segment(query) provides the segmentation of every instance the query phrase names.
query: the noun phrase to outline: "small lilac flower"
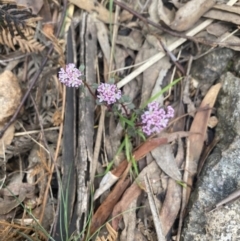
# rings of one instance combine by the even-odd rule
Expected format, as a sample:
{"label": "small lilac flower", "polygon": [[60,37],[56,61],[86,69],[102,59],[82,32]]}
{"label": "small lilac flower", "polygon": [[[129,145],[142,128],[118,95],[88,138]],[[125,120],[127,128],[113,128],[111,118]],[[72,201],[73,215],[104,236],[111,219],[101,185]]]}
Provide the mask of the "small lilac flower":
{"label": "small lilac flower", "polygon": [[108,106],[109,105],[114,104],[115,102],[121,98],[121,90],[119,90],[115,84],[102,83],[98,86],[97,90],[98,94],[97,97],[100,103],[101,102],[106,102]]}
{"label": "small lilac flower", "polygon": [[65,69],[63,68],[60,69],[59,74],[59,80],[65,85],[69,87],[78,87],[82,85],[82,80],[80,79],[82,75],[81,71],[77,69],[73,63],[68,63],[70,64],[67,64]]}
{"label": "small lilac flower", "polygon": [[142,128],[143,132],[147,135],[151,135],[151,134],[160,132],[163,129],[167,126],[169,119],[173,117],[174,115],[174,109],[170,106],[168,106],[166,111],[162,108],[160,108],[159,103],[158,103],[155,101],[148,104],[148,110],[145,111],[141,116],[141,120],[143,125]]}

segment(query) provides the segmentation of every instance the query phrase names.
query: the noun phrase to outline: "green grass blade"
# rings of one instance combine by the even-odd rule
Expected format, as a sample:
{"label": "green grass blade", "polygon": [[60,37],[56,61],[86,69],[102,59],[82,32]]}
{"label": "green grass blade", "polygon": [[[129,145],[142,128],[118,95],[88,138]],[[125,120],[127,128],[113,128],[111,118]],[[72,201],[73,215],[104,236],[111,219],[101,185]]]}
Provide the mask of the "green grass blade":
{"label": "green grass blade", "polygon": [[160,91],[150,98],[148,101],[143,104],[142,109],[143,109],[150,103],[156,99],[168,90],[173,86],[179,82],[182,78],[181,78],[174,80],[174,81],[165,87]]}

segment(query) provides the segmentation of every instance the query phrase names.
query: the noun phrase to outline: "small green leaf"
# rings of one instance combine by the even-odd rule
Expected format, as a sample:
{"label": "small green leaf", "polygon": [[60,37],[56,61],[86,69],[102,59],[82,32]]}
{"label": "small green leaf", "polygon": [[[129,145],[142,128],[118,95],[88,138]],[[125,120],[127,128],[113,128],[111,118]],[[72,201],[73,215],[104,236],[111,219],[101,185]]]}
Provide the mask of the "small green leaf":
{"label": "small green leaf", "polygon": [[128,136],[126,133],[124,141],[125,143],[125,152],[127,160],[130,161],[130,148],[129,143],[130,145]]}
{"label": "small green leaf", "polygon": [[80,64],[79,70],[82,72],[84,72],[85,68],[86,67],[82,64],[81,66]]}
{"label": "small green leaf", "polygon": [[131,98],[130,97],[126,95],[122,95],[121,100],[124,102],[131,102]]}
{"label": "small green leaf", "polygon": [[115,79],[114,78],[110,78],[108,82],[110,84],[115,84]]}
{"label": "small green leaf", "polygon": [[96,90],[98,88],[99,84],[95,83],[94,82],[91,86],[92,88]]}
{"label": "small green leaf", "polygon": [[186,183],[185,183],[181,181],[176,181],[179,185],[185,188],[187,187]]}
{"label": "small green leaf", "polygon": [[134,127],[134,123],[121,115],[122,114],[118,113],[120,120],[123,121],[129,125],[133,127]]}
{"label": "small green leaf", "polygon": [[139,172],[136,161],[133,156],[132,159],[131,158],[133,168],[137,176],[139,175]]}
{"label": "small green leaf", "polygon": [[137,134],[144,140],[142,141],[146,141],[146,138],[143,132],[139,130],[137,130]]}
{"label": "small green leaf", "polygon": [[136,106],[132,103],[128,103],[130,104],[127,104],[127,106],[129,110],[133,110],[135,107]]}

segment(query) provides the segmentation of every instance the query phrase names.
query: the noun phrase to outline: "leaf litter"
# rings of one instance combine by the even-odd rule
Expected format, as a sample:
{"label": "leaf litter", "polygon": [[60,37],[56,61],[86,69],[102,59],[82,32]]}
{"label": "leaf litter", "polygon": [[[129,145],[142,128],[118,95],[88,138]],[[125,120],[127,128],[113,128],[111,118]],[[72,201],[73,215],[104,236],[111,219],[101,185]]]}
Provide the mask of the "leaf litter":
{"label": "leaf litter", "polygon": [[[221,88],[220,84],[211,84],[207,87],[202,85],[199,79],[190,78],[191,68],[190,58],[197,63],[197,57],[204,53],[202,45],[209,51],[215,51],[219,46],[239,51],[238,23],[239,13],[239,5],[233,6],[237,1],[230,1],[220,5],[213,1],[189,1],[183,5],[176,1],[167,4],[160,0],[150,1],[130,1],[121,5],[116,0],[106,5],[99,2],[70,0],[71,5],[67,8],[69,20],[66,18],[59,38],[54,31],[55,27],[61,28],[60,21],[66,12],[66,2],[56,1],[37,1],[32,3],[21,1],[21,7],[25,9],[31,8],[40,19],[28,19],[25,26],[16,27],[14,32],[6,28],[1,31],[0,41],[2,48],[0,55],[1,80],[1,105],[6,111],[1,113],[1,129],[11,126],[1,138],[0,185],[0,214],[1,236],[6,240],[21,240],[31,236],[33,240],[46,240],[51,236],[53,240],[57,240],[61,222],[67,223],[67,230],[63,230],[63,237],[70,240],[70,236],[83,240],[95,239],[102,240],[169,240],[169,237],[179,240],[185,211],[198,170],[198,164],[207,136],[208,124],[214,117],[214,104]],[[144,107],[150,98],[157,95],[156,100],[163,106],[172,105],[175,110],[175,116],[164,132],[144,140],[131,137],[129,149],[132,159],[130,163],[125,149],[119,149],[124,138],[124,129],[118,119],[105,109],[94,106],[77,90],[66,90],[58,80],[57,70],[70,62],[84,65],[86,76],[91,76],[93,83],[107,82],[112,79],[137,108]],[[72,146],[66,147],[66,141],[61,143],[61,138],[68,139]],[[62,206],[68,210],[67,216],[62,217]],[[179,78],[183,79],[172,86],[168,84]],[[15,6],[9,9],[5,7],[3,11],[18,10]],[[50,58],[44,64],[42,54]],[[10,229],[15,230],[15,235],[8,235]],[[147,16],[143,22],[138,13]],[[216,116],[211,128],[215,128],[217,121]],[[167,91],[158,95],[167,85]],[[81,133],[85,135],[85,139],[78,138]],[[205,159],[214,145],[205,153]],[[179,226],[177,238],[175,227]],[[26,34],[27,41],[20,34]],[[89,124],[81,127],[81,122]],[[65,109],[66,100],[69,106]],[[183,69],[188,75],[183,75]],[[84,164],[78,160],[85,160]],[[67,195],[70,201],[66,202]],[[85,151],[83,145],[87,146]]]}

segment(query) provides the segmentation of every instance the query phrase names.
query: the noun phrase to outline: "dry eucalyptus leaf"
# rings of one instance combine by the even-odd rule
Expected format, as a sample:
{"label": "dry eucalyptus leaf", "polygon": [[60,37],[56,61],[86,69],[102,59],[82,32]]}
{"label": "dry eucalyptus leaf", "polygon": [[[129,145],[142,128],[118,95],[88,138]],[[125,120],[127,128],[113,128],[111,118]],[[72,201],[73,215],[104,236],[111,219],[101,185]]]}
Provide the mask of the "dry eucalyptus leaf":
{"label": "dry eucalyptus leaf", "polygon": [[15,1],[17,5],[21,5],[27,8],[30,8],[31,9],[33,14],[38,14],[43,5],[43,0],[30,0],[32,1],[26,0],[15,0]]}
{"label": "dry eucalyptus leaf", "polygon": [[78,7],[87,11],[88,12],[92,14],[98,19],[106,23],[113,23],[114,15],[114,13],[110,13],[104,6],[96,1],[90,0],[69,0],[69,2],[74,4]]}
{"label": "dry eucalyptus leaf", "polygon": [[165,24],[169,25],[172,21],[174,17],[175,10],[170,10],[164,6],[163,1],[161,0],[153,0],[149,8],[149,11],[150,19],[155,22],[163,21]]}
{"label": "dry eucalyptus leaf", "polygon": [[151,20],[155,22],[159,22],[159,17],[157,13],[157,8],[158,0],[153,0],[152,2],[151,0],[151,5],[149,7],[149,11],[148,9],[149,15]]}
{"label": "dry eucalyptus leaf", "polygon": [[213,7],[214,9],[223,10],[228,12],[237,13],[235,14],[240,14],[240,6],[231,6],[224,4],[217,4]]}
{"label": "dry eucalyptus leaf", "polygon": [[22,95],[20,87],[18,81],[17,77],[11,72],[7,70],[0,75],[0,104],[1,108],[0,117],[0,123],[3,124],[13,115],[19,104],[21,100]]}
{"label": "dry eucalyptus leaf", "polygon": [[94,200],[95,200],[107,190],[117,181],[119,177],[116,176],[110,172],[108,172],[102,179],[99,185],[99,187],[95,192],[94,196]]}
{"label": "dry eucalyptus leaf", "polygon": [[129,36],[124,36],[118,35],[117,38],[116,42],[121,45],[125,47],[133,50],[139,50],[141,48],[142,44],[142,33],[141,35],[140,31],[132,31]]}
{"label": "dry eucalyptus leaf", "polygon": [[[166,56],[160,60],[162,65],[161,64],[161,68],[159,68],[159,74],[154,87],[152,92],[151,96],[153,96],[158,93],[162,90],[162,84],[165,77],[167,73],[171,66],[171,64],[168,57]],[[154,100],[160,103],[160,105],[163,105],[164,98],[163,94],[156,99]]]}
{"label": "dry eucalyptus leaf", "polygon": [[181,174],[179,170],[175,161],[174,154],[173,156],[171,145],[167,144],[166,145],[162,145],[158,147],[151,151],[152,154],[157,163],[162,170],[170,177],[177,181],[181,180],[182,179]]}
{"label": "dry eucalyptus leaf", "polygon": [[137,224],[136,210],[137,208],[137,200],[135,200],[130,204],[129,209],[130,211],[123,213],[123,217],[124,223],[125,228],[122,230],[120,238],[120,241],[131,241],[133,240],[142,241],[136,237],[136,232],[135,232]]}
{"label": "dry eucalyptus leaf", "polygon": [[35,187],[36,186],[27,183],[17,182],[12,182],[8,184],[6,188],[2,188],[0,191],[0,195],[3,196],[16,196],[20,195],[20,191],[23,189],[25,189],[28,195],[34,195]]}
{"label": "dry eucalyptus leaf", "polygon": [[230,29],[230,26],[225,24],[221,22],[216,22],[216,23],[214,22],[213,24],[209,25],[206,29],[208,33],[214,35],[214,36],[219,37],[221,36],[225,33]]}
{"label": "dry eucalyptus leaf", "polygon": [[[187,183],[187,188],[183,189],[183,197],[185,201],[182,205],[182,211],[185,206],[190,196],[191,189],[193,182],[194,177],[197,172],[198,163],[202,150],[206,134],[207,128],[207,124],[210,117],[212,107],[213,107],[216,100],[218,94],[221,88],[221,84],[219,83],[212,86],[204,98],[200,106],[198,111],[195,116],[192,124],[190,130],[191,133],[199,133],[197,134],[193,134],[189,136],[187,143],[187,148],[188,148],[185,167],[184,178],[184,182]],[[207,109],[200,111],[204,108],[208,108]]]}
{"label": "dry eucalyptus leaf", "polygon": [[[152,161],[151,163],[144,168],[138,176],[136,180],[125,192],[123,196],[120,201],[116,204],[112,213],[112,217],[116,217],[112,219],[112,225],[115,230],[117,230],[119,223],[122,218],[122,215],[119,215],[125,213],[129,208],[129,206],[132,202],[137,200],[142,191],[141,187],[142,187],[145,174],[150,174],[153,191],[153,192],[159,194],[162,190],[161,183],[162,182],[158,181],[161,171],[155,161]],[[134,214],[130,213],[128,214],[132,215],[136,215]]]}
{"label": "dry eucalyptus leaf", "polygon": [[227,42],[232,43],[230,44],[235,44],[233,45],[228,45],[227,47],[231,49],[236,51],[240,51],[240,38],[236,36],[232,35],[228,32],[226,32],[226,33],[222,35],[220,39],[222,39],[227,38]]}
{"label": "dry eucalyptus leaf", "polygon": [[[141,100],[141,104],[139,105],[142,105],[150,98],[157,79],[159,75],[160,70],[162,69],[163,64],[166,61],[161,59],[147,69],[143,73],[142,91]],[[139,62],[141,62],[155,55],[158,50],[156,48],[152,48],[150,45],[146,40],[143,46],[140,50],[138,54],[139,55],[141,59]]]}
{"label": "dry eucalyptus leaf", "polygon": [[188,2],[177,11],[174,21],[170,24],[170,28],[174,30],[180,31],[184,31],[190,29],[200,18],[205,13],[211,8],[213,7],[216,2],[215,0],[192,0]]}
{"label": "dry eucalyptus leaf", "polygon": [[238,14],[224,11],[215,9],[211,10],[204,14],[203,16],[208,18],[215,19],[219,20],[233,23],[237,25],[240,25],[240,15]]}
{"label": "dry eucalyptus leaf", "polygon": [[168,25],[173,21],[175,13],[175,9],[173,7],[172,10],[169,9],[165,7],[162,0],[158,0],[158,5],[157,7],[158,15],[161,21],[162,21],[166,24]]}
{"label": "dry eucalyptus leaf", "polygon": [[103,53],[105,58],[106,58],[108,66],[110,66],[110,59],[111,47],[109,43],[108,36],[108,31],[105,24],[100,21],[96,19],[95,22],[95,23],[97,30],[97,37]]}
{"label": "dry eucalyptus leaf", "polygon": [[19,198],[13,197],[13,199],[11,200],[4,200],[0,202],[0,215],[6,214],[10,212],[12,210],[20,205],[20,203],[24,201],[27,195],[27,190],[25,188],[21,188],[20,192],[18,193],[20,193],[18,197]]}
{"label": "dry eucalyptus leaf", "polygon": [[[45,207],[44,211],[44,215],[43,220],[41,224],[42,226],[45,230],[49,230],[49,229],[53,222],[54,218],[54,212],[53,205],[51,201],[48,201]],[[38,206],[38,207],[32,210],[32,213],[36,219],[40,218],[43,211],[42,208],[42,206]]]}
{"label": "dry eucalyptus leaf", "polygon": [[[124,72],[125,63],[125,59],[129,56],[128,50],[121,48],[117,45],[115,47],[114,61],[115,59],[116,70],[118,70],[118,74],[119,72],[121,76]],[[120,70],[121,68],[122,70]],[[125,92],[124,94],[126,94]]]}
{"label": "dry eucalyptus leaf", "polygon": [[[10,145],[12,141],[14,136],[15,130],[14,124],[12,124],[5,132],[3,136],[0,140],[0,156],[3,157],[4,155],[5,150],[7,145]],[[0,125],[0,129],[3,129],[4,126],[2,125]]]}
{"label": "dry eucalyptus leaf", "polygon": [[[160,213],[160,218],[164,235],[168,235],[167,234],[172,227],[178,215],[181,205],[181,198],[182,188],[175,180],[171,179],[168,181],[168,185],[165,197]],[[182,165],[184,158],[184,153],[183,142],[179,137],[178,142],[178,149],[177,154],[175,159],[176,159],[177,166],[179,167]]]}

